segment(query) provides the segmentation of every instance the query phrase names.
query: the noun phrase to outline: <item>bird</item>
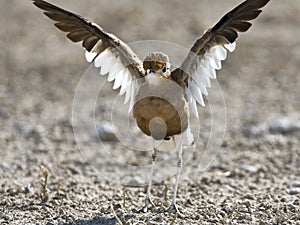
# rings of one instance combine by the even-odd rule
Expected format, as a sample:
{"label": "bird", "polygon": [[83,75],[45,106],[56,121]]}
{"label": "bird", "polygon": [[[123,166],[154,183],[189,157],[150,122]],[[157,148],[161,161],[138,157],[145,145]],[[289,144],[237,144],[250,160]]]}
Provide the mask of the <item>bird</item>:
{"label": "bird", "polygon": [[[55,26],[62,31],[67,33],[67,38],[74,42],[81,42],[85,52],[86,60],[101,70],[100,75],[107,75],[109,83],[114,81],[113,89],[119,89],[119,94],[124,96],[124,104],[129,103],[137,125],[144,134],[150,136],[155,140],[168,140],[189,130],[189,119],[192,113],[198,115],[197,105],[205,106],[203,95],[207,97],[211,79],[216,79],[216,71],[221,69],[221,62],[226,59],[228,52],[234,52],[239,32],[247,32],[252,25],[251,21],[257,18],[261,13],[263,7],[271,0],[245,0],[222,17],[219,21],[196,40],[180,66],[172,70],[169,56],[162,52],[152,52],[146,55],[143,61],[138,57],[128,45],[113,34],[106,32],[97,24],[79,15],[61,8],[43,0],[32,0],[33,4],[42,10],[46,16],[55,21]],[[172,202],[166,210],[170,212],[179,212],[176,202],[176,198],[182,166],[182,141],[179,145],[178,162]],[[157,156],[157,149],[153,148],[152,165],[144,205],[140,211],[147,212],[151,203],[150,192],[152,183],[153,169]]]}

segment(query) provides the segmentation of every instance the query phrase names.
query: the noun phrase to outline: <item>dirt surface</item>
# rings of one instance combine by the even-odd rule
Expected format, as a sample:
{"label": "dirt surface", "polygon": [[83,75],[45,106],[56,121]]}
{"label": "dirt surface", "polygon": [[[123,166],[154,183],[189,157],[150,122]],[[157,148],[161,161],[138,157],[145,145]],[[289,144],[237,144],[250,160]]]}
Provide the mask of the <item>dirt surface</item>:
{"label": "dirt surface", "polygon": [[[195,172],[201,154],[194,153],[191,165],[185,167],[180,182],[178,197],[178,207],[183,215],[177,216],[164,210],[171,202],[174,177],[154,185],[151,195],[156,207],[151,207],[148,213],[137,213],[143,204],[145,188],[124,186],[114,179],[124,168],[113,160],[101,160],[97,170],[84,160],[75,141],[72,126],[72,104],[77,85],[88,66],[83,57],[83,52],[79,45],[75,45],[66,39],[64,35],[27,0],[0,1],[1,18],[0,85],[0,224],[68,224],[72,225],[117,224],[117,216],[123,223],[136,224],[300,224],[300,73],[300,0],[272,0],[250,30],[239,37],[236,51],[229,56],[218,76],[225,100],[227,113],[227,130],[218,155],[205,172]],[[223,14],[241,1],[235,0],[145,1],[73,0],[57,1],[52,2],[82,15],[98,23],[106,30],[129,42],[154,39],[172,42],[187,48],[191,46],[195,39],[218,20]],[[134,165],[144,161],[149,165],[151,152],[134,154],[123,151],[116,141],[104,143],[106,149],[122,161]],[[114,95],[108,91],[102,106],[96,109],[99,121],[105,118]],[[199,107],[202,127],[210,124],[209,110]],[[201,137],[205,140],[207,129],[202,129]],[[84,147],[92,149],[93,143],[86,142]],[[102,172],[107,174],[112,179],[103,179]],[[43,183],[46,176],[47,184]]]}

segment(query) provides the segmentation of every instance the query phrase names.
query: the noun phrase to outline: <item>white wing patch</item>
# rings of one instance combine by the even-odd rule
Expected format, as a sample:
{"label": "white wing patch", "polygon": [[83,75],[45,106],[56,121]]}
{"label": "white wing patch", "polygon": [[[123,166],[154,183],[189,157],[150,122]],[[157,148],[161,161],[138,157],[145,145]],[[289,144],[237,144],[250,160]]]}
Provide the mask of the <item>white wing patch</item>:
{"label": "white wing patch", "polygon": [[124,105],[130,100],[130,105],[129,109],[131,110],[134,102],[134,97],[136,93],[136,88],[135,81],[128,68],[123,65],[119,57],[114,54],[109,48],[100,53],[97,57],[97,53],[90,52],[86,51],[85,57],[88,62],[94,62],[94,66],[97,68],[100,68],[100,75],[108,75],[107,81],[110,82],[114,81],[113,89],[120,89],[119,95],[125,95]]}
{"label": "white wing patch", "polygon": [[235,41],[234,43],[223,45],[225,46],[217,45],[213,46],[209,51],[204,54],[204,57],[198,58],[198,63],[197,61],[196,67],[193,71],[188,81],[188,85],[187,94],[192,112],[198,116],[197,108],[195,102],[196,101],[199,105],[205,106],[202,94],[203,95],[207,96],[208,94],[207,88],[211,87],[210,79],[216,79],[216,70],[220,70],[222,66],[221,61],[226,59],[227,55],[227,50],[230,52],[234,51],[236,45]]}
{"label": "white wing patch", "polygon": [[90,52],[86,51],[85,53],[85,57],[88,62],[91,63],[97,55],[98,54],[94,52]]}
{"label": "white wing patch", "polygon": [[198,113],[197,106],[196,102],[191,92],[191,90],[192,89],[188,88],[187,87],[186,92],[188,99],[189,108],[192,114],[197,118],[199,117]]}

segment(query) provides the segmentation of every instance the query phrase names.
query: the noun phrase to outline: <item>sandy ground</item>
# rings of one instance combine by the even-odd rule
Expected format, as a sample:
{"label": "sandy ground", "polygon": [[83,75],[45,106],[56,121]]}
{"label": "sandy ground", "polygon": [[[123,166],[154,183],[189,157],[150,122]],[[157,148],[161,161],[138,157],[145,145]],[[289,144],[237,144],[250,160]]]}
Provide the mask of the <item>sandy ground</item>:
{"label": "sandy ground", "polygon": [[[183,215],[178,217],[163,210],[171,203],[173,178],[155,184],[152,191],[152,197],[156,207],[151,207],[148,213],[137,213],[143,204],[145,188],[124,186],[114,179],[122,174],[123,168],[117,160],[134,165],[149,164],[151,152],[135,154],[124,152],[118,142],[104,143],[104,148],[119,158],[94,160],[101,165],[96,169],[84,160],[75,141],[72,126],[72,104],[77,85],[88,66],[83,57],[83,50],[69,41],[27,0],[0,1],[1,18],[0,85],[0,224],[73,224],[117,224],[112,208],[123,223],[136,224],[300,224],[300,100],[300,38],[300,0],[272,0],[249,32],[240,36],[236,51],[229,56],[218,76],[225,100],[227,113],[227,130],[219,154],[207,170],[202,172],[195,172],[198,163],[202,164],[200,147],[194,155],[191,164],[185,167],[181,179],[178,196],[178,206]],[[236,0],[145,1],[73,0],[57,1],[52,2],[85,16],[98,23],[106,30],[129,42],[144,40],[159,40],[168,41],[188,48],[200,34],[215,23],[224,13],[240,2]],[[103,120],[115,94],[108,91],[104,96],[102,104],[96,110],[99,121]],[[210,125],[208,109],[199,108],[203,128]],[[41,164],[47,169],[49,174],[46,190],[40,187],[44,178]],[[205,143],[207,130],[202,128],[201,136]],[[84,147],[92,149],[94,143],[87,142]],[[104,179],[100,174],[105,174],[111,179]]]}

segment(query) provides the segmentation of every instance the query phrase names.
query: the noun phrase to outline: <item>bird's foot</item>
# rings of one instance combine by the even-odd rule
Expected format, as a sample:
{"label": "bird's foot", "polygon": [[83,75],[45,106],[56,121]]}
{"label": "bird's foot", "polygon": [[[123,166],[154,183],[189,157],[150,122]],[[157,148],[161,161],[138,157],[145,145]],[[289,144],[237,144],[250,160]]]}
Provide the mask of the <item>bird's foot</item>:
{"label": "bird's foot", "polygon": [[150,199],[152,198],[146,198],[145,201],[145,203],[143,207],[139,210],[138,211],[138,212],[143,213],[144,213],[148,212],[149,206],[149,202],[154,208],[155,206],[152,200]]}
{"label": "bird's foot", "polygon": [[137,211],[140,213],[146,213],[148,210],[148,205],[145,204],[142,208]]}
{"label": "bird's foot", "polygon": [[177,203],[172,203],[166,211],[166,212],[170,213],[174,213],[177,214],[178,217],[183,217],[183,216],[180,212],[176,204]]}

